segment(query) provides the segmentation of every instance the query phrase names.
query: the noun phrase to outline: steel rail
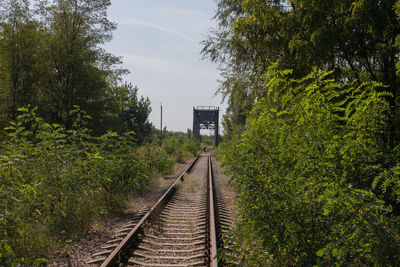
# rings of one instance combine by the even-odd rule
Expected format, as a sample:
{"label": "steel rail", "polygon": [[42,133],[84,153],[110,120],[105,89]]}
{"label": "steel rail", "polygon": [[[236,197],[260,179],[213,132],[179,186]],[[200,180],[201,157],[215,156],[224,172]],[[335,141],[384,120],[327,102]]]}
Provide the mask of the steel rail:
{"label": "steel rail", "polygon": [[218,267],[217,250],[217,231],[215,219],[216,219],[216,215],[214,207],[214,188],[213,174],[211,157],[209,154],[208,159],[208,179],[209,179],[208,183],[209,189],[208,187],[209,201],[209,211],[210,237],[210,266],[214,267]]}
{"label": "steel rail", "polygon": [[194,165],[198,158],[198,156],[192,160],[192,161],[182,173],[169,188],[163,195],[152,207],[129,233],[121,242],[112,252],[101,265],[101,267],[108,267],[115,266],[119,263],[129,249],[135,241],[140,240],[144,225],[148,221],[157,216],[160,211],[165,203],[171,195],[175,190],[175,185],[181,180],[183,180],[184,174],[189,171]]}

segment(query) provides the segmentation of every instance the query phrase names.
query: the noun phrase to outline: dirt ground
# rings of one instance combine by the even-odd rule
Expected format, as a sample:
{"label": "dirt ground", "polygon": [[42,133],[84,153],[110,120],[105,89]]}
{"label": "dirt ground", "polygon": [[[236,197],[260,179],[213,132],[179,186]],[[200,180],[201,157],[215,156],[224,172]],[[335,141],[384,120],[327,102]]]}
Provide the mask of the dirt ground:
{"label": "dirt ground", "polygon": [[52,263],[48,264],[48,266],[89,266],[85,263],[92,258],[92,254],[100,251],[102,246],[109,240],[111,240],[116,231],[122,228],[122,226],[126,224],[137,214],[143,209],[151,207],[161,196],[183,170],[191,160],[190,158],[186,163],[180,164],[176,164],[173,175],[171,175],[164,177],[155,177],[142,195],[133,197],[128,203],[126,210],[117,216],[105,218],[98,222],[94,222],[87,232],[77,240],[73,240],[58,250],[55,255],[51,258]]}

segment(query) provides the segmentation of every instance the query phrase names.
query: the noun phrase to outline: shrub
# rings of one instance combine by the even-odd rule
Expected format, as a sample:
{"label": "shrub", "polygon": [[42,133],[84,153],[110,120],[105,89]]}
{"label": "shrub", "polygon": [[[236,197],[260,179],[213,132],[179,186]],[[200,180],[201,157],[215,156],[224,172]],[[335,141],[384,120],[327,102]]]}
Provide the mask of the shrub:
{"label": "shrub", "polygon": [[177,134],[171,136],[163,142],[163,146],[162,147],[164,151],[172,157],[174,161],[181,163],[185,162],[189,158],[195,156],[198,152],[200,148],[199,142],[194,140],[194,137],[185,137]]}
{"label": "shrub", "polygon": [[386,146],[386,127],[389,116],[388,94],[381,93],[383,86],[375,83],[365,83],[359,86],[336,83],[327,72],[315,72],[300,80],[290,79],[290,71],[278,71],[272,66],[265,76],[267,93],[266,97],[258,101],[248,121],[247,129],[240,138],[233,139],[224,145],[224,162],[239,193],[239,202],[241,210],[241,220],[232,236],[236,243],[234,260],[239,260],[248,265],[276,264],[281,265],[343,265],[355,263],[371,265],[390,265],[400,260],[400,242],[391,204],[396,203],[399,195],[395,192],[391,202],[377,191],[378,183],[383,183],[385,170],[391,169],[394,159],[398,159],[397,154]]}
{"label": "shrub", "polygon": [[190,138],[186,138],[183,144],[183,150],[191,154],[191,156],[196,156],[199,150],[199,142],[195,140],[193,134]]}
{"label": "shrub", "polygon": [[170,174],[172,172],[174,164],[173,158],[164,150],[159,147],[155,145],[153,145],[147,144],[138,149],[138,157],[145,162],[148,167],[152,170],[164,175]]}
{"label": "shrub", "polygon": [[72,129],[66,130],[59,125],[46,123],[35,115],[36,109],[22,108],[17,120],[6,130],[10,133],[2,146],[0,162],[0,201],[2,205],[0,216],[0,232],[2,237],[0,243],[0,265],[10,266],[19,263],[29,265],[40,262],[49,252],[47,241],[59,241],[84,230],[93,219],[121,208],[121,200],[133,193],[139,192],[148,181],[152,168],[137,155],[133,135],[129,133],[119,136],[115,133],[109,133],[98,138],[91,136],[85,125],[88,118],[78,107],[70,113],[76,118]]}

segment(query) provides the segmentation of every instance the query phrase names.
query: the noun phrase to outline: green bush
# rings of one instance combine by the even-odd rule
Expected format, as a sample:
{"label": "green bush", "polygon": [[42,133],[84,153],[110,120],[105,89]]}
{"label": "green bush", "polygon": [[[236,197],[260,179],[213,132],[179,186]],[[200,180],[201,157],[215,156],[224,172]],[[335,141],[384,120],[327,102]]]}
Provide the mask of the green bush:
{"label": "green bush", "polygon": [[180,138],[174,135],[163,141],[162,149],[166,151],[166,153],[167,153],[171,155],[176,153],[179,147],[180,143]]}
{"label": "green bush", "polygon": [[183,144],[183,150],[191,154],[191,156],[196,156],[198,153],[200,148],[199,146],[199,142],[194,139],[194,136],[191,136],[191,138],[186,138]]}
{"label": "green bush", "polygon": [[88,118],[78,107],[69,114],[75,118],[73,129],[67,130],[56,124],[50,125],[35,115],[36,109],[22,108],[17,120],[8,127],[9,136],[2,144],[0,154],[0,200],[2,207],[0,214],[0,265],[5,266],[21,264],[29,265],[41,262],[51,251],[46,242],[56,243],[83,231],[93,219],[108,213],[121,210],[121,200],[133,193],[140,192],[148,180],[153,168],[138,155],[133,132],[120,136],[114,133],[109,133],[98,138],[91,136],[85,126]]}
{"label": "green bush", "polygon": [[198,141],[194,140],[194,136],[189,137],[181,136],[178,134],[169,137],[168,139],[164,140],[162,148],[168,154],[172,157],[174,162],[175,161],[180,163],[184,163],[187,159],[196,155],[200,149],[200,145]]}
{"label": "green bush", "polygon": [[173,158],[164,150],[160,148],[161,147],[155,145],[147,144],[138,149],[138,157],[144,161],[149,168],[150,169],[163,175],[166,175],[172,173],[174,164]]}
{"label": "green bush", "polygon": [[[241,210],[241,219],[232,237],[237,242],[233,254],[226,254],[226,260],[240,261],[246,265],[288,265],[305,266],[318,265],[323,266],[356,264],[377,265],[392,265],[400,260],[400,242],[396,215],[393,211],[399,201],[398,168],[393,168],[399,160],[397,152],[389,149],[386,142],[389,113],[388,95],[380,92],[385,87],[375,83],[365,83],[360,86],[338,83],[328,77],[330,73],[322,72],[313,73],[300,80],[290,79],[290,71],[278,71],[272,66],[265,76],[267,96],[257,102],[247,123],[247,129],[240,138],[232,139],[223,146],[225,166],[232,175],[232,181],[239,193],[239,203]],[[396,176],[388,175],[396,172]]]}
{"label": "green bush", "polygon": [[111,131],[99,137],[92,136],[86,126],[90,117],[77,107],[69,113],[74,125],[68,130],[57,124],[49,124],[36,115],[36,108],[19,108],[20,116],[5,129],[9,133],[3,140],[0,146],[0,202],[2,206],[0,213],[0,266],[17,265],[33,265],[42,263],[57,245],[84,231],[94,219],[112,213],[121,211],[125,198],[142,191],[154,173],[170,174],[176,161],[184,161],[196,149],[194,144],[176,136],[170,137],[162,148],[148,144],[137,148],[134,132],[129,132],[119,135]]}

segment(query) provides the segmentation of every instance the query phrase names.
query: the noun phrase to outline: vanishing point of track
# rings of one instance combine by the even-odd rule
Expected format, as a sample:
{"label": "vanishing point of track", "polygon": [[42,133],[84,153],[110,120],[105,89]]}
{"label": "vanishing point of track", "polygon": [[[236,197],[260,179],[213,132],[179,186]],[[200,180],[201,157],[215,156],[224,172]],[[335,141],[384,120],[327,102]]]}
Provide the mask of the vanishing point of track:
{"label": "vanishing point of track", "polygon": [[110,241],[97,256],[108,256],[102,260],[101,267],[117,266],[121,264],[127,266],[218,266],[217,255],[217,249],[223,247],[222,234],[231,224],[231,217],[218,190],[214,190],[215,184],[213,174],[211,155],[195,158],[149,211],[145,212],[129,225],[119,231],[120,237]]}

